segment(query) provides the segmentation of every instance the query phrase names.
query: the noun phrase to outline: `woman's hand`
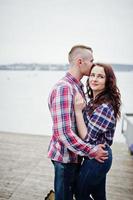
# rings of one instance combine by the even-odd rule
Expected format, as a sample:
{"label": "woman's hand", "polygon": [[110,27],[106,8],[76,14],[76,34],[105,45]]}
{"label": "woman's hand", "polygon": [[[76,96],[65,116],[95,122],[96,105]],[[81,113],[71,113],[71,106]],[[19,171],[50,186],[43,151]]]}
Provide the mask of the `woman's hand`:
{"label": "woman's hand", "polygon": [[75,97],[74,98],[74,108],[75,112],[80,112],[85,108],[86,104],[85,100],[80,93],[76,93]]}

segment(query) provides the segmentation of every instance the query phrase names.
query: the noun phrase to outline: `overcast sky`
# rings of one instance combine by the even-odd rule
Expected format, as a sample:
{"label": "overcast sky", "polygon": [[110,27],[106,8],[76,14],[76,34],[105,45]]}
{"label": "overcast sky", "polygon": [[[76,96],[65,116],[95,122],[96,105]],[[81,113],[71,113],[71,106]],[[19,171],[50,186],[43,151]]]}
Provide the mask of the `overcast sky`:
{"label": "overcast sky", "polygon": [[67,58],[68,52],[73,45],[78,44],[84,44],[92,47],[94,51],[94,56],[96,61],[103,61],[113,63],[133,64],[133,0],[0,0],[0,64],[6,64],[19,62],[32,63],[30,62],[43,63],[68,63]]}

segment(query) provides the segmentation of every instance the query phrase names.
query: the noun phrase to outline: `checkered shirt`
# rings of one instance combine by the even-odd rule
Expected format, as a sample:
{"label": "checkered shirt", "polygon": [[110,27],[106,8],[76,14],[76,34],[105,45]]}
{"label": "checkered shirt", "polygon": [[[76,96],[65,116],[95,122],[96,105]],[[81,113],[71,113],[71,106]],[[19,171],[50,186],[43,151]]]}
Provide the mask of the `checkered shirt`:
{"label": "checkered shirt", "polygon": [[80,159],[79,160],[79,156],[88,156],[92,158],[95,157],[96,153],[98,147],[93,145],[88,144],[86,143],[77,136],[76,118],[75,117],[74,111],[73,98],[76,92],[80,92],[84,98],[84,94],[82,88],[81,90],[82,83],[78,81],[69,73],[67,73],[65,77],[58,82],[54,87],[50,93],[48,101],[48,105],[51,113],[53,124],[52,131],[52,135],[49,146],[48,151],[48,157],[52,159],[53,160],[58,161],[64,163],[78,163]]}
{"label": "checkered shirt", "polygon": [[112,145],[114,134],[116,126],[116,119],[114,115],[114,111],[112,105],[103,103],[103,104],[97,107],[93,112],[91,116],[88,115],[88,111],[91,107],[92,106],[92,102],[90,102],[84,112],[84,118],[88,131],[88,133],[85,139],[85,141],[90,143],[91,144],[96,145],[105,143],[109,145],[109,146]]}

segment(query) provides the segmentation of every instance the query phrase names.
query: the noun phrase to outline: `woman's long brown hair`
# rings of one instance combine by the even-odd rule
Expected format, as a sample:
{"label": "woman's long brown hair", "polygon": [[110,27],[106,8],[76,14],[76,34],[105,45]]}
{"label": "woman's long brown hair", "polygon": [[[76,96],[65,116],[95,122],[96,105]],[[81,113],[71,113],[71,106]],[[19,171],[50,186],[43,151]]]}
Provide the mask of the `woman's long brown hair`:
{"label": "woman's long brown hair", "polygon": [[[102,104],[103,103],[109,103],[113,106],[114,112],[116,119],[118,119],[121,115],[120,109],[121,103],[121,97],[120,92],[117,86],[116,81],[116,77],[112,68],[111,65],[102,63],[95,63],[91,68],[89,75],[90,75],[92,69],[96,66],[103,67],[104,71],[105,71],[106,77],[105,90],[96,96],[95,100],[93,101],[93,105],[91,109],[90,109],[88,114],[91,115],[94,110],[98,106]],[[89,98],[93,98],[93,94],[92,90],[89,86],[89,79],[88,77],[86,85],[87,89],[87,94]]]}

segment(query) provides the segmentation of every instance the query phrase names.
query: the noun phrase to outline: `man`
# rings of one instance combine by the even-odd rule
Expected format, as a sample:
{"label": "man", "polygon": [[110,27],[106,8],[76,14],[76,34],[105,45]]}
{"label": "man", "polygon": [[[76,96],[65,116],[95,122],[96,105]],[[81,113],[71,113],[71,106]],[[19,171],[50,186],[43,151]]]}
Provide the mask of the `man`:
{"label": "man", "polygon": [[91,158],[95,158],[97,161],[102,162],[107,158],[107,152],[103,150],[104,145],[93,146],[86,143],[78,137],[78,134],[76,125],[76,121],[74,111],[74,107],[73,102],[76,92],[80,92],[81,95],[85,98],[82,86],[83,86],[80,81],[84,75],[88,76],[91,65],[93,64],[93,52],[91,48],[83,45],[78,45],[73,47],[70,51],[68,56],[70,65],[70,67],[65,77],[60,80],[54,87],[51,92],[49,96],[49,102],[48,102],[53,122],[53,134],[50,143],[48,151],[48,156],[52,161],[54,165],[55,171],[54,190],[55,188],[55,200],[73,200],[74,189],[75,183],[76,178],[81,161],[81,156],[88,156]]}

